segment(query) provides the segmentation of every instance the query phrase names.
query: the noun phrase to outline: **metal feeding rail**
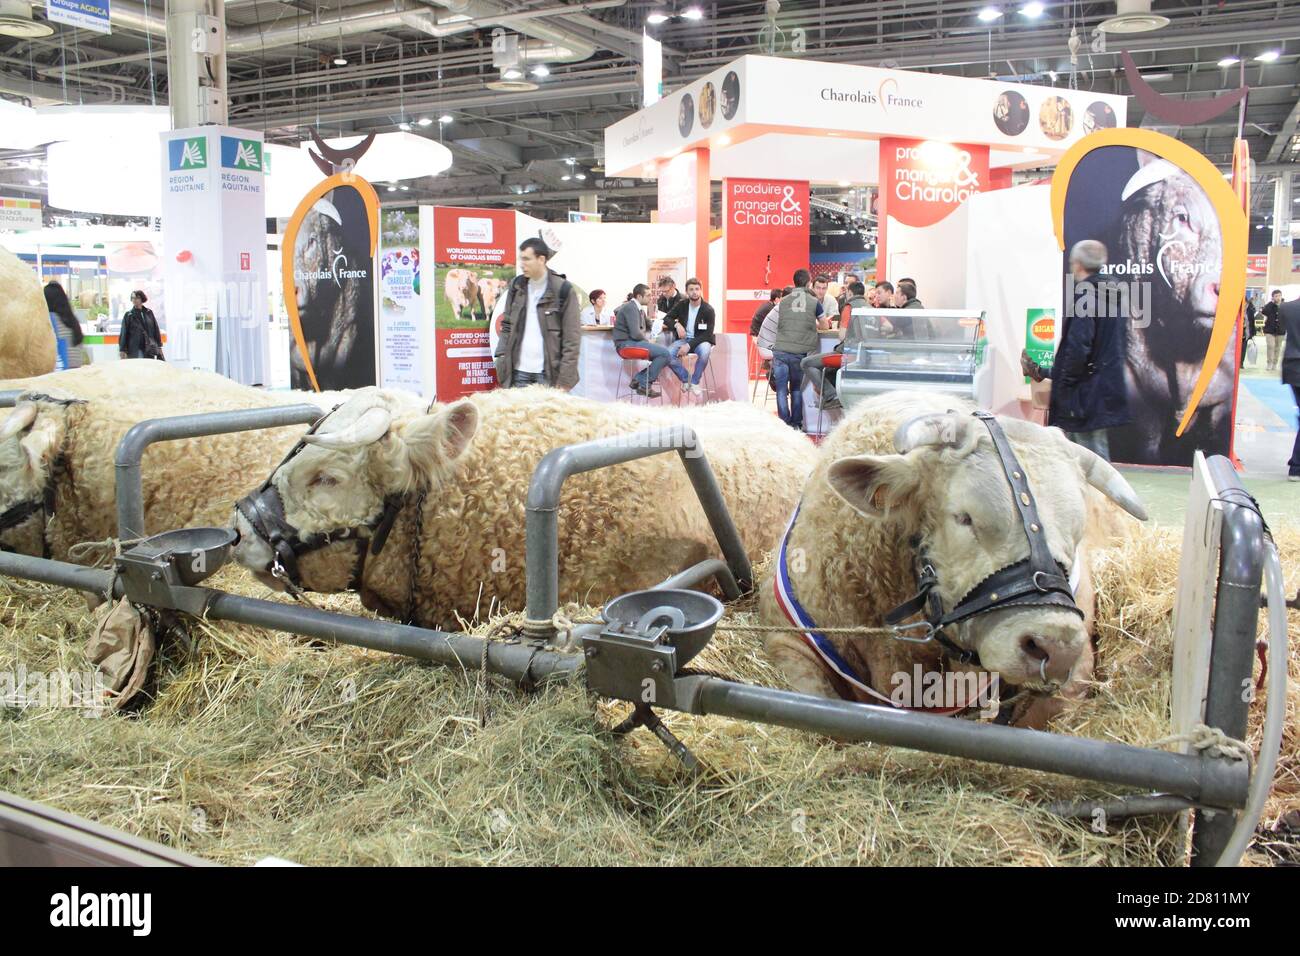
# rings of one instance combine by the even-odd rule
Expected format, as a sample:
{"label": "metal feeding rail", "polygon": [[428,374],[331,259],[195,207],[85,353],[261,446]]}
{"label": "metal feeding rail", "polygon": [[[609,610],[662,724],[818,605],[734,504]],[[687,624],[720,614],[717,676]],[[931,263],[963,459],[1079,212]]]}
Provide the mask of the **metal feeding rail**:
{"label": "metal feeding rail", "polygon": [[[120,555],[113,571],[0,552],[0,573],[100,594],[126,595],[132,602],[360,646],[472,671],[481,667],[525,685],[582,675],[592,692],[632,703],[637,709],[620,731],[647,725],[690,764],[689,752],[656,718],[645,701],[650,688],[652,705],[697,715],[718,715],[805,730],[851,741],[869,741],[1156,791],[1108,803],[1118,816],[1199,808],[1193,838],[1193,865],[1224,862],[1224,847],[1235,847],[1243,827],[1253,828],[1255,817],[1236,812],[1258,803],[1247,762],[1207,750],[1185,754],[1012,727],[998,726],[817,697],[682,672],[683,665],[708,642],[722,607],[706,595],[678,590],[714,577],[728,599],[751,587],[751,569],[707,459],[690,428],[678,428],[564,446],[547,454],[534,472],[527,501],[527,623],[522,642],[504,642],[233,595],[199,584],[226,561],[235,533],[219,529],[186,529],[151,538]],[[707,560],[652,589],[620,598],[605,607],[605,624],[575,628],[586,654],[567,654],[545,649],[559,601],[558,521],[561,486],[572,475],[665,452],[679,455],[727,562]],[[1232,738],[1244,737],[1249,704],[1239,690],[1251,671],[1265,553],[1263,520],[1252,505],[1224,510],[1205,723]],[[144,525],[140,504],[140,460],[149,442],[306,421],[308,405],[250,412],[184,416],[141,423],[118,446],[118,512],[123,534]],[[1249,500],[1226,459],[1211,460],[1221,499]],[[198,574],[191,559],[196,546],[206,552]],[[1079,805],[1060,810],[1077,815]]]}

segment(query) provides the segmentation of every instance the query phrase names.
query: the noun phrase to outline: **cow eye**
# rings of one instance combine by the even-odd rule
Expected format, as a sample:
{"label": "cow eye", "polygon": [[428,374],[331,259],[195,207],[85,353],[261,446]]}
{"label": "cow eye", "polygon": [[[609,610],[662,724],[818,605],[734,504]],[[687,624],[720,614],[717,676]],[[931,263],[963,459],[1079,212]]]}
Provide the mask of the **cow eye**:
{"label": "cow eye", "polygon": [[969,513],[961,512],[953,515],[953,519],[957,524],[968,527],[973,525],[973,521]]}
{"label": "cow eye", "polygon": [[1177,211],[1175,218],[1179,225],[1190,225],[1190,219],[1189,214],[1185,211]]}

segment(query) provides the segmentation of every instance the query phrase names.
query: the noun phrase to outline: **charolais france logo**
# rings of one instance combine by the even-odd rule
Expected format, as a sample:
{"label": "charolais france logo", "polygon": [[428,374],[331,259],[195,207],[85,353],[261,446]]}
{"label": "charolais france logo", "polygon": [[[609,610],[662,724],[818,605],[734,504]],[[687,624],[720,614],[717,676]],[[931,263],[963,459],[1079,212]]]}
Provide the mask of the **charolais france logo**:
{"label": "charolais france logo", "polygon": [[222,136],[221,141],[222,167],[251,172],[263,172],[263,151],[262,144],[256,140],[242,139],[234,137]]}
{"label": "charolais france logo", "polygon": [[174,140],[168,142],[169,162],[169,170],[174,171],[181,171],[202,169],[207,167],[206,138],[201,136]]}

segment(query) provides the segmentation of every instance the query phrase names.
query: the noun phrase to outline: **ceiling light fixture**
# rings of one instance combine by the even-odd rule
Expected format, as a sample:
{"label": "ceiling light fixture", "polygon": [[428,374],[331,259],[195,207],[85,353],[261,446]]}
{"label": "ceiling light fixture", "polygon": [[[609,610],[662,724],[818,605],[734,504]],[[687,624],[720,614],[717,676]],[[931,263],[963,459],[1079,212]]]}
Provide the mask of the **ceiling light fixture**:
{"label": "ceiling light fixture", "polygon": [[681,15],[682,17],[689,20],[698,21],[702,19],[704,15],[703,11],[698,7],[693,6],[683,11]]}
{"label": "ceiling light fixture", "polygon": [[659,11],[656,11],[648,14],[646,22],[651,25],[659,25],[670,20],[669,16]]}
{"label": "ceiling light fixture", "polygon": [[411,131],[412,127],[409,122],[404,121],[398,124],[399,130],[406,132]]}
{"label": "ceiling light fixture", "polygon": [[433,122],[432,118],[426,116],[420,118],[417,122],[420,127],[426,127],[431,126]]}
{"label": "ceiling light fixture", "polygon": [[981,22],[989,23],[1003,16],[1003,14],[1000,8],[988,6],[980,10],[977,16]]}
{"label": "ceiling light fixture", "polygon": [[523,73],[519,69],[511,67],[501,72],[502,78],[506,80],[517,80],[523,78]]}
{"label": "ceiling light fixture", "polygon": [[1240,63],[1240,57],[1230,55],[1219,60],[1217,65],[1220,67],[1228,67]]}
{"label": "ceiling light fixture", "polygon": [[570,174],[567,173],[561,176],[561,181],[569,181],[573,178]]}
{"label": "ceiling light fixture", "polygon": [[539,64],[531,70],[533,76],[540,78],[547,78],[550,74],[550,69],[544,64]]}
{"label": "ceiling light fixture", "polygon": [[585,173],[581,172],[574,173],[574,179],[581,181],[585,181],[587,177]]}
{"label": "ceiling light fixture", "polygon": [[333,64],[337,66],[346,66],[348,62],[347,58],[341,54],[333,58]]}
{"label": "ceiling light fixture", "polygon": [[1255,61],[1269,63],[1277,61],[1281,55],[1279,50],[1269,50],[1261,53],[1254,57]]}
{"label": "ceiling light fixture", "polygon": [[1027,2],[1019,10],[1020,14],[1030,19],[1036,19],[1042,16],[1045,10],[1044,5],[1040,2]]}
{"label": "ceiling light fixture", "polygon": [[443,125],[448,124],[453,122],[453,116],[449,114],[443,114],[438,117],[438,122]]}

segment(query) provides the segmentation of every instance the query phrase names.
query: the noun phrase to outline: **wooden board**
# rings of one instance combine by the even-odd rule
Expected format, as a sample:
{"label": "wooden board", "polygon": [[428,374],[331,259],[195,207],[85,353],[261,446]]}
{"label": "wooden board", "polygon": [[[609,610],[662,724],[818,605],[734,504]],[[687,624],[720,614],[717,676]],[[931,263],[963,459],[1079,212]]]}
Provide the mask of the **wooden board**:
{"label": "wooden board", "polygon": [[[1223,509],[1202,452],[1196,451],[1186,515],[1173,622],[1173,687],[1171,701],[1172,734],[1183,734],[1204,720],[1212,631],[1212,621]],[[1188,745],[1182,744],[1180,750],[1188,753]]]}

